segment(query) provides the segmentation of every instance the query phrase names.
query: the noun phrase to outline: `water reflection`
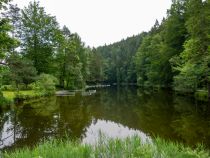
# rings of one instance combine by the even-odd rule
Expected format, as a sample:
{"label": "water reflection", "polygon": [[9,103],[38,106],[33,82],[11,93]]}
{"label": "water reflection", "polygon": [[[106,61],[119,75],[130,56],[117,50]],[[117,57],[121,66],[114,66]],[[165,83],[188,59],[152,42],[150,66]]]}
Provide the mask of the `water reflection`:
{"label": "water reflection", "polygon": [[144,139],[148,136],[158,136],[175,141],[180,141],[188,145],[193,146],[198,143],[203,142],[206,146],[210,147],[210,109],[207,103],[198,103],[188,98],[180,97],[166,91],[158,92],[142,91],[135,88],[108,88],[104,89],[98,89],[96,94],[89,96],[83,96],[78,93],[74,96],[66,97],[56,97],[44,98],[24,105],[8,112],[0,113],[0,139],[2,140],[0,143],[0,148],[8,150],[26,146],[32,146],[46,138],[50,138],[54,137],[59,138],[63,138],[67,135],[71,137],[81,138],[85,142],[94,142],[98,136],[97,131],[101,130],[108,135],[112,137],[118,136],[122,137],[137,133]]}
{"label": "water reflection", "polygon": [[114,122],[111,121],[99,120],[96,121],[94,120],[91,125],[87,128],[83,138],[82,141],[84,143],[91,144],[95,144],[99,141],[100,137],[105,136],[109,138],[125,138],[133,136],[138,136],[141,138],[142,142],[150,142],[151,140],[146,134],[138,130],[130,129],[128,127],[121,125],[123,124],[118,124]]}

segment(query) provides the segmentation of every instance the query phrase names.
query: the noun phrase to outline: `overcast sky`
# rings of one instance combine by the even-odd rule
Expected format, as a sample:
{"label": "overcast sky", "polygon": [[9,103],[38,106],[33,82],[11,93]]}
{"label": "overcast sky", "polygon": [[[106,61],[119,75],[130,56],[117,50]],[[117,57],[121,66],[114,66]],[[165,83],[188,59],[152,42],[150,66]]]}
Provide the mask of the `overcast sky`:
{"label": "overcast sky", "polygon": [[[46,12],[56,17],[61,26],[65,25],[68,26],[71,32],[76,32],[80,35],[82,39],[87,45],[96,47],[100,45],[109,44],[120,40],[129,36],[135,35],[140,33],[143,31],[148,31],[154,24],[157,18],[160,22],[166,15],[166,11],[170,8],[171,0],[40,0],[41,6],[45,7]],[[17,4],[21,9],[28,4],[30,0],[14,0],[13,2]]]}

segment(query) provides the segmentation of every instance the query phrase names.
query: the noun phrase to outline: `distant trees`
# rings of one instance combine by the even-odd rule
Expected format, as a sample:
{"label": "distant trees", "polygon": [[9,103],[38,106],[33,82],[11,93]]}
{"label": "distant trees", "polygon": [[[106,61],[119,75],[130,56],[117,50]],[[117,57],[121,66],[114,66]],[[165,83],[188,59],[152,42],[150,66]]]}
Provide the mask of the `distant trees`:
{"label": "distant trees", "polygon": [[185,9],[184,5],[184,1],[175,1],[172,5],[170,10],[168,10],[168,14],[167,19],[164,19],[160,25],[157,25],[157,21],[156,23],[147,36],[143,41],[143,43],[140,47],[136,55],[137,75],[138,84],[142,86],[161,86],[167,87],[171,85],[175,74],[172,70],[171,65],[169,61],[173,57],[180,54],[181,51],[183,51],[183,44],[185,40],[186,34],[186,30],[184,21],[185,19],[184,9]]}
{"label": "distant trees", "polygon": [[121,84],[124,83],[136,83],[140,86],[159,87],[174,87],[175,90],[183,92],[194,92],[198,89],[210,89],[209,77],[210,75],[210,26],[210,4],[209,0],[204,1],[200,0],[177,0],[172,2],[171,8],[167,11],[167,17],[163,19],[160,24],[157,20],[155,24],[148,33],[143,33],[135,37],[135,36],[110,45],[97,48],[97,52],[102,56],[101,64],[103,69],[102,70],[104,77],[108,82]]}
{"label": "distant trees", "polygon": [[137,50],[141,43],[143,38],[146,34],[147,33],[142,33],[142,34],[128,38],[119,42],[109,45],[97,48],[96,51],[97,56],[101,56],[101,64],[102,70],[101,70],[103,77],[101,78],[106,81],[112,83],[116,83],[120,84],[125,83],[123,84],[131,83],[135,83],[136,81],[135,60],[134,56],[135,56]]}

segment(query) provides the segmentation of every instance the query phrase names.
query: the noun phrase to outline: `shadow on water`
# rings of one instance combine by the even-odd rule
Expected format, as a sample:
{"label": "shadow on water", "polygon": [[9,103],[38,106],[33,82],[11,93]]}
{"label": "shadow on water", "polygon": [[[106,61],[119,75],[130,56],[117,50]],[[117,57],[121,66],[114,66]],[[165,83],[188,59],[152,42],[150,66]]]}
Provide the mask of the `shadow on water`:
{"label": "shadow on water", "polygon": [[83,96],[77,92],[75,96],[55,97],[51,97],[42,99],[39,101],[28,103],[19,108],[6,112],[2,112],[0,115],[0,148],[6,150],[11,150],[26,146],[32,146],[46,139],[55,138],[63,138],[67,135],[72,138],[80,138],[84,142],[91,143],[98,138],[97,131],[101,131],[111,137],[117,136],[121,138],[135,134],[139,135],[143,139],[155,136],[159,136],[166,139],[185,143],[185,144],[193,147],[198,143],[203,143],[210,149],[210,109],[207,103],[199,103],[189,98],[177,96],[171,92],[167,91],[152,92],[139,90],[133,87],[127,88],[115,88],[98,89],[94,95],[88,96]]}

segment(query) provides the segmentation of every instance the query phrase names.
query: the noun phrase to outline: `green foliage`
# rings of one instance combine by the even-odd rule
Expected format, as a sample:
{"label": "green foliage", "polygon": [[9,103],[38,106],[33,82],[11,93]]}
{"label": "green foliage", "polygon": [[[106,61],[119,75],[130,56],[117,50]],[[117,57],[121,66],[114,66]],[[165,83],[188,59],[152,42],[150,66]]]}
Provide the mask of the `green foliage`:
{"label": "green foliage", "polygon": [[163,45],[161,37],[159,34],[157,34],[153,36],[148,36],[145,38],[144,39],[141,46],[138,51],[136,57],[136,67],[138,79],[137,80],[139,85],[142,86],[162,85],[165,84],[164,81],[164,72],[163,74],[164,67],[167,61],[163,58],[165,58],[162,51],[164,46]]}
{"label": "green foliage", "polygon": [[28,7],[25,7],[22,11],[22,18],[21,16],[22,23],[21,32],[22,50],[22,54],[33,62],[35,67],[39,74],[42,73],[52,73],[53,66],[52,66],[55,41],[54,37],[56,32],[58,28],[58,24],[55,18],[49,15],[45,12],[43,7],[40,7],[39,3],[35,1],[29,3]]}
{"label": "green foliage", "polygon": [[23,101],[29,99],[39,98],[45,95],[43,94],[42,94],[33,90],[22,90],[20,91],[3,91],[3,95],[6,100],[8,101],[9,105],[12,103],[14,103],[16,101]]}
{"label": "green foliage", "polygon": [[77,34],[71,34],[69,29],[65,26],[64,27],[61,31],[57,32],[57,41],[58,43],[56,57],[57,74],[56,75],[59,79],[60,86],[64,88],[72,89],[83,88],[85,85],[85,81],[84,79],[87,74],[87,55],[85,50],[84,45],[80,38]]}
{"label": "green foliage", "polygon": [[54,94],[56,89],[55,86],[57,84],[57,80],[54,76],[47,74],[41,74],[38,78],[36,82],[31,84],[30,86],[34,91],[35,89],[36,93],[39,93],[43,95],[50,95]]}
{"label": "green foliage", "polygon": [[104,76],[103,67],[104,62],[102,57],[100,53],[99,52],[98,53],[96,49],[92,49],[92,53],[91,51],[90,55],[89,68],[90,74],[88,78],[88,81],[91,81],[96,83],[101,81],[105,80]]}
{"label": "green foliage", "polygon": [[197,90],[195,93],[195,97],[197,100],[204,101],[208,101],[208,91],[206,90]]}
{"label": "green foliage", "polygon": [[172,84],[172,80],[175,73],[172,69],[169,61],[175,56],[180,54],[183,49],[182,45],[184,44],[186,34],[185,21],[185,2],[177,1],[173,1],[173,3],[170,10],[168,10],[168,15],[167,19],[164,19],[160,25],[157,25],[157,21],[156,23],[149,33],[144,39],[137,52],[135,61],[136,65],[137,77],[138,85],[143,86],[161,86],[168,87]]}
{"label": "green foliage", "polygon": [[4,97],[2,92],[0,89],[0,108],[5,108],[9,105],[10,105],[12,101]]}
{"label": "green foliage", "polygon": [[2,85],[1,87],[1,91],[15,91],[17,88],[13,85]]}
{"label": "green foliage", "polygon": [[183,91],[187,91],[194,92],[200,88],[207,88],[206,86],[208,82],[208,78],[210,70],[209,64],[210,54],[208,48],[210,44],[210,31],[209,27],[210,21],[209,15],[210,15],[209,5],[209,1],[203,2],[199,0],[192,0],[188,2],[186,14],[187,13],[186,27],[187,28],[189,39],[187,39],[184,45],[184,50],[179,57],[179,61],[175,59],[172,59],[172,63],[175,63],[174,70],[179,73],[174,77],[174,85],[176,90]]}
{"label": "green foliage", "polygon": [[37,73],[36,69],[34,67],[32,62],[31,61],[16,54],[14,54],[10,56],[7,62],[8,62],[9,70],[10,71],[5,74],[11,81],[14,81],[18,89],[18,85],[21,84],[25,84],[26,86],[34,81],[35,81]]}
{"label": "green foliage", "polygon": [[185,1],[179,0],[173,2],[170,10],[168,10],[168,17],[162,21],[162,22],[159,26],[157,22],[147,36],[145,37],[137,52],[135,60],[136,66],[137,80],[138,86],[172,86],[173,84],[175,90],[186,93],[194,93],[198,89],[206,88],[209,83],[208,78],[210,71],[209,60],[210,62],[210,53],[209,49],[210,41],[210,31],[209,27],[210,21],[210,16],[209,1],[193,0]]}
{"label": "green foliage", "polygon": [[[6,17],[2,17],[1,15],[0,20],[0,66],[5,65],[6,65],[5,61],[6,55],[9,51],[17,47],[19,43],[18,44],[18,40],[13,37],[11,37],[9,33],[11,33],[12,29],[12,27],[9,22],[9,19]],[[11,0],[1,0],[0,3],[0,14],[2,10],[3,7],[4,9],[6,8],[6,4]]]}
{"label": "green foliage", "polygon": [[93,48],[93,56],[92,63],[91,65],[95,65],[95,68],[92,66],[91,80],[99,80],[99,81],[103,80],[110,83],[119,83],[117,84],[126,83],[136,83],[136,74],[134,61],[135,59],[134,57],[138,48],[141,44],[142,40],[144,37],[146,33],[142,32],[144,33],[139,34],[139,35],[127,38],[120,41],[112,44],[99,47],[95,50]]}

